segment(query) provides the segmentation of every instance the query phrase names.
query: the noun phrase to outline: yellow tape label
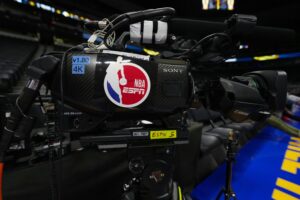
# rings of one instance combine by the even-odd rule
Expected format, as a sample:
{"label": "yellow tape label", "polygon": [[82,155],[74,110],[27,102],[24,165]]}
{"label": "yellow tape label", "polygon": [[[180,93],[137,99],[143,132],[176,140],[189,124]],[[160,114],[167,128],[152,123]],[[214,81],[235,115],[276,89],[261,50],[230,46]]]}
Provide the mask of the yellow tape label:
{"label": "yellow tape label", "polygon": [[157,130],[153,131],[150,131],[150,139],[152,140],[167,139],[177,138],[177,131],[175,130]]}

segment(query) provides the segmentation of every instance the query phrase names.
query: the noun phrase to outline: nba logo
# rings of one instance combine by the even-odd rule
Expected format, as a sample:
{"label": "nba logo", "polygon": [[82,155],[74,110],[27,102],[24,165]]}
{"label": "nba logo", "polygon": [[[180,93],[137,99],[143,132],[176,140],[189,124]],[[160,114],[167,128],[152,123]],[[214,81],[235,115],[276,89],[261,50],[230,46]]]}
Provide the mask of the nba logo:
{"label": "nba logo", "polygon": [[116,62],[111,62],[106,70],[106,75],[104,79],[104,90],[109,100],[116,105],[121,107],[130,108],[138,106],[146,100],[150,92],[151,83],[148,75],[146,71],[141,67],[136,64],[125,61],[123,61],[123,57],[119,56]]}

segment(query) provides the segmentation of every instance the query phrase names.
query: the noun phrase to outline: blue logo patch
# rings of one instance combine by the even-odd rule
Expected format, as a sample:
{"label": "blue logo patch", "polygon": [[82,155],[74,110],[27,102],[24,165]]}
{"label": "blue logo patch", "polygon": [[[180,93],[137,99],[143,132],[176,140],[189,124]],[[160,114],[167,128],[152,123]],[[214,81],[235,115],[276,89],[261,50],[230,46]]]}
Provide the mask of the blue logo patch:
{"label": "blue logo patch", "polygon": [[85,65],[90,63],[90,56],[72,56],[72,74],[85,74]]}

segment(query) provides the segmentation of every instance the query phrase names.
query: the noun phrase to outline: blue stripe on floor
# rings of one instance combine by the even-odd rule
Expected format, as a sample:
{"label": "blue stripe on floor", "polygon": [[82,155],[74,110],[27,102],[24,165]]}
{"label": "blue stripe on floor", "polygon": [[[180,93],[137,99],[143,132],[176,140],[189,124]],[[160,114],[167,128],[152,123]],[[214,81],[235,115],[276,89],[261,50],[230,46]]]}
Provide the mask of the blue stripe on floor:
{"label": "blue stripe on floor", "polygon": [[[289,142],[291,138],[286,134],[269,126],[265,128],[240,150],[234,167],[233,182],[233,188],[239,200],[267,200],[272,199],[272,193],[275,188],[300,200],[300,196],[294,193],[276,186],[276,182],[277,178],[281,178],[296,184],[300,185],[300,168],[298,169],[297,174],[292,174],[282,170],[281,168]],[[194,200],[215,200],[219,191],[221,190],[225,183],[225,164],[223,164],[211,175],[195,188],[192,194]],[[300,124],[293,124],[299,127],[300,127]]]}

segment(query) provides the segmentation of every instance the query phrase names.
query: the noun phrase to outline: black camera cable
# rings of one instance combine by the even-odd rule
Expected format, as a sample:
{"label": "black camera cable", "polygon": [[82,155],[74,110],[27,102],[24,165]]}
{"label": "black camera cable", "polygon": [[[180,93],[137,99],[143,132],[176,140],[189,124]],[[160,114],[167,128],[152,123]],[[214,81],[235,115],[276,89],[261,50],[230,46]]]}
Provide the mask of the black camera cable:
{"label": "black camera cable", "polygon": [[[70,48],[64,52],[62,58],[60,68],[60,91],[61,101],[60,114],[62,115],[60,118],[60,122],[59,122],[62,126],[63,121],[64,109],[64,88],[63,83],[64,79],[63,78],[64,72],[64,68],[66,61],[67,54],[75,50],[82,51],[86,46],[85,42],[82,44],[78,45]],[[58,198],[55,199],[60,200],[62,195],[62,185],[63,167],[62,163],[63,149],[63,145],[64,135],[63,130],[58,130],[59,134],[59,146],[57,159],[59,162],[58,175],[59,173],[59,185],[58,187],[52,186],[52,196],[56,197]],[[52,176],[52,183],[56,183],[57,181],[56,170],[55,166],[51,168],[52,172],[50,173],[54,176]]]}

